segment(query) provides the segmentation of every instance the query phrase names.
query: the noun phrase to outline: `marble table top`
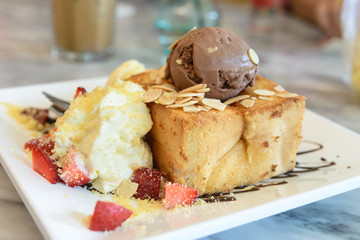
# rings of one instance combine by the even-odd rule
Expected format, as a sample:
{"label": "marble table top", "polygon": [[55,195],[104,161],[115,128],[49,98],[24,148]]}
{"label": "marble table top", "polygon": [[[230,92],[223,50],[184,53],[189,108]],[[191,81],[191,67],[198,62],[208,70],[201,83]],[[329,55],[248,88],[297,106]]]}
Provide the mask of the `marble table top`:
{"label": "marble table top", "polygon": [[[118,13],[116,41],[117,54],[111,58],[98,62],[82,63],[52,59],[49,54],[51,43],[50,1],[42,0],[1,0],[0,5],[0,88],[19,86],[107,75],[125,60],[135,58],[146,64],[147,67],[158,67],[163,63],[162,47],[157,41],[158,34],[152,26],[152,1],[132,1],[136,8],[132,8],[133,15],[125,16]],[[343,80],[343,72],[341,54],[341,41],[334,40],[326,45],[318,46],[323,35],[313,27],[291,17],[282,16],[275,32],[265,38],[254,36],[247,31],[246,22],[249,15],[248,7],[232,1],[216,1],[221,15],[221,25],[242,35],[258,53],[261,59],[260,74],[276,81],[286,88],[307,97],[307,108],[312,110],[360,134],[360,98]],[[360,239],[360,189],[348,192],[229,230],[202,238],[203,240],[218,239],[304,239]],[[2,167],[0,165],[0,239],[40,239],[43,238]]]}

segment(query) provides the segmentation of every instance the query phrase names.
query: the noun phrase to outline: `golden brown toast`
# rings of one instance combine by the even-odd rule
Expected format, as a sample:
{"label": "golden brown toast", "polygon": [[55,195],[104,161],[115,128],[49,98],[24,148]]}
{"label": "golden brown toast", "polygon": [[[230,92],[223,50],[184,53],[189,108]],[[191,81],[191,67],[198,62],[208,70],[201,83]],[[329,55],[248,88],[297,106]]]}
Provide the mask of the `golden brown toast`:
{"label": "golden brown toast", "polygon": [[[239,101],[227,106],[224,111],[211,110],[192,113],[184,112],[182,108],[167,108],[160,104],[152,103],[148,104],[151,111],[153,126],[150,133],[150,143],[155,163],[170,181],[190,186],[196,188],[200,194],[231,190],[237,186],[256,183],[288,171],[294,168],[296,161],[296,154],[301,138],[301,130],[305,107],[305,98],[285,91],[275,91],[277,84],[265,78],[258,76],[253,87],[249,88],[240,94],[256,98],[252,107],[244,107]],[[128,79],[139,83],[147,78],[143,87],[148,88],[150,72],[146,72]],[[258,94],[253,92],[257,89],[264,89],[274,91],[276,95],[259,98]]]}

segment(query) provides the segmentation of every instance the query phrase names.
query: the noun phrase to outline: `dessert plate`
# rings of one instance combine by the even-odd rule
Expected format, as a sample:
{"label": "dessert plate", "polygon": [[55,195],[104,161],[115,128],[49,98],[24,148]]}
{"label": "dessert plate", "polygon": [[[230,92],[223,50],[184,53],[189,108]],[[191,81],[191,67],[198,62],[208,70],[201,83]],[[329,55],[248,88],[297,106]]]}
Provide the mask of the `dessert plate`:
{"label": "dessert plate", "polygon": [[[335,165],[310,172],[302,173],[295,177],[285,178],[288,183],[264,188],[257,191],[236,194],[237,201],[204,204],[173,211],[159,211],[126,221],[117,231],[107,233],[89,231],[83,221],[84,217],[92,214],[96,201],[102,197],[82,188],[69,188],[62,184],[51,185],[43,178],[33,171],[31,162],[23,152],[23,146],[26,141],[31,138],[30,132],[26,130],[7,115],[5,106],[0,105],[0,144],[1,162],[6,171],[40,230],[46,239],[131,239],[137,238],[170,239],[184,239],[201,237],[241,225],[341,193],[360,187],[360,136],[318,115],[310,110],[306,110],[303,128],[303,136],[305,140],[301,146],[304,151],[318,147],[313,142],[321,144],[323,148],[317,151],[298,156],[298,162],[302,165],[313,166],[335,161]],[[66,100],[71,98],[77,86],[83,86],[88,90],[105,83],[106,78],[96,78],[73,81],[4,89],[0,89],[0,101],[22,106],[49,107],[51,103],[40,93],[43,91]]]}

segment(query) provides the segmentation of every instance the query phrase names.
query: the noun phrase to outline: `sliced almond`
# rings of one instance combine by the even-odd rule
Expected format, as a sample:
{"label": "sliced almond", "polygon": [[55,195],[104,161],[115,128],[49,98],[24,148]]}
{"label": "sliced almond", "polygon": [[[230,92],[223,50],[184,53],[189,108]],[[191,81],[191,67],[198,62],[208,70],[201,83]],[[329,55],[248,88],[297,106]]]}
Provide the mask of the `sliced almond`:
{"label": "sliced almond", "polygon": [[175,90],[175,86],[173,84],[167,83],[163,83],[165,84],[161,84],[164,86],[172,89]]}
{"label": "sliced almond", "polygon": [[199,101],[196,101],[192,100],[194,101],[189,101],[181,104],[177,104],[165,106],[168,108],[178,108],[186,106],[189,106],[197,103]]}
{"label": "sliced almond", "polygon": [[175,103],[176,104],[181,104],[189,101],[193,98],[191,97],[186,97],[182,98],[178,98]]}
{"label": "sliced almond", "polygon": [[242,100],[240,103],[241,105],[247,108],[249,108],[253,106],[255,102],[255,100],[249,99],[244,99],[246,100]]}
{"label": "sliced almond", "polygon": [[283,93],[278,93],[276,96],[284,98],[289,98],[298,96],[298,94],[294,93],[287,92]]}
{"label": "sliced almond", "polygon": [[218,110],[221,111],[225,110],[225,109],[227,105],[221,102],[220,100],[216,99],[204,98],[202,101],[202,103],[213,108]]}
{"label": "sliced almond", "polygon": [[195,90],[195,92],[200,93],[205,93],[210,91],[210,88],[203,88],[201,89]]}
{"label": "sliced almond", "polygon": [[198,100],[199,101],[205,98],[205,97],[206,96],[203,95],[194,97],[193,96],[193,100]]}
{"label": "sliced almond", "polygon": [[196,26],[194,27],[181,37],[171,44],[168,48],[168,50],[169,50],[173,49],[184,36],[192,31],[197,29]]}
{"label": "sliced almond", "polygon": [[273,98],[264,96],[259,96],[259,99],[270,101],[273,101]]}
{"label": "sliced almond", "polygon": [[193,97],[200,96],[204,96],[204,93],[197,93],[191,92],[181,93],[181,91],[178,95],[178,97]]}
{"label": "sliced almond", "polygon": [[274,87],[274,91],[275,90],[279,92],[282,92],[286,90],[282,87],[283,86],[278,85]]}
{"label": "sliced almond", "polygon": [[256,65],[260,64],[259,63],[259,58],[257,54],[254,49],[251,49],[251,47],[248,51],[248,55],[251,61],[252,62]]}
{"label": "sliced almond", "polygon": [[156,80],[156,79],[158,75],[158,70],[153,69],[152,71],[151,69],[149,76],[151,81],[152,79],[152,81]]}
{"label": "sliced almond", "polygon": [[255,94],[260,95],[267,96],[271,96],[275,94],[275,92],[269,90],[263,89],[255,89],[254,92]]}
{"label": "sliced almond", "polygon": [[204,89],[206,88],[206,84],[198,84],[193,86],[192,86],[188,88],[182,90],[178,93],[196,92],[195,91],[200,89]]}
{"label": "sliced almond", "polygon": [[197,107],[204,111],[208,111],[212,108],[208,107],[207,109],[207,106],[202,106],[198,105]]}
{"label": "sliced almond", "polygon": [[163,90],[167,92],[176,92],[176,90],[171,87],[168,86],[164,84],[165,85],[154,85],[150,88],[155,89],[159,89]]}
{"label": "sliced almond", "polygon": [[182,60],[181,59],[177,59],[176,62],[179,66],[180,65],[182,64]]}
{"label": "sliced almond", "polygon": [[217,51],[218,49],[218,47],[216,46],[211,46],[213,47],[208,47],[207,50],[208,53],[213,53]]}
{"label": "sliced almond", "polygon": [[157,77],[155,81],[156,84],[161,84],[162,78],[158,76]]}
{"label": "sliced almond", "polygon": [[160,78],[164,78],[165,76],[165,74],[166,64],[164,65],[158,70],[158,74]]}
{"label": "sliced almond", "polygon": [[130,198],[136,193],[138,186],[138,184],[129,180],[123,180],[120,184],[116,191],[116,195],[118,196],[122,196],[126,198]]}
{"label": "sliced almond", "polygon": [[160,104],[165,105],[169,105],[174,104],[177,98],[177,95],[179,95],[175,92],[167,92],[163,94],[158,100]]}
{"label": "sliced almond", "polygon": [[143,101],[146,103],[153,102],[156,100],[162,95],[163,91],[164,90],[151,88],[147,91],[146,91],[143,97]]}
{"label": "sliced almond", "polygon": [[197,112],[201,111],[201,109],[193,105],[189,105],[191,106],[184,106],[183,108],[184,112]]}
{"label": "sliced almond", "polygon": [[224,102],[224,104],[228,105],[241,100],[251,97],[248,95],[240,95],[238,96],[237,96],[233,98],[229,99]]}

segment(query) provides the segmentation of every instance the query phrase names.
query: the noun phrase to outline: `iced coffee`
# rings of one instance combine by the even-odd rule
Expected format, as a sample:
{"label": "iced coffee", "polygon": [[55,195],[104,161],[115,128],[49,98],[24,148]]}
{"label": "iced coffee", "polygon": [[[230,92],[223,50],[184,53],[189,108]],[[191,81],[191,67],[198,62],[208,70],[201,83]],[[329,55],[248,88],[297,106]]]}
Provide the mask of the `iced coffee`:
{"label": "iced coffee", "polygon": [[103,58],[114,53],[113,41],[114,33],[114,15],[116,4],[116,0],[52,0],[55,50],[59,55],[65,58],[79,60],[90,60]]}

